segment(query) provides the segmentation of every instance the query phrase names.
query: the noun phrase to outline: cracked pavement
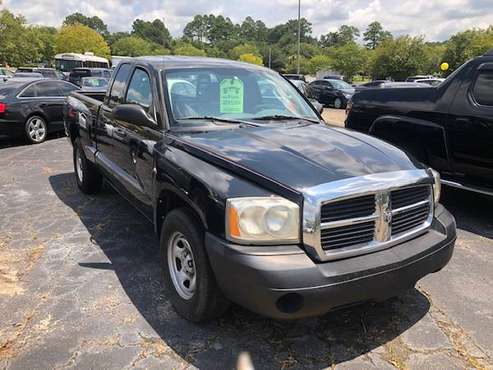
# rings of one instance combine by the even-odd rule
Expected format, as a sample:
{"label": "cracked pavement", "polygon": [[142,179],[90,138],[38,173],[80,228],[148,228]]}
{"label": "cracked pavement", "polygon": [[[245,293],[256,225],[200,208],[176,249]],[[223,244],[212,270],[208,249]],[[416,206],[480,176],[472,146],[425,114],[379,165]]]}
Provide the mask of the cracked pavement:
{"label": "cracked pavement", "polygon": [[493,369],[493,198],[445,188],[443,202],[456,217],[459,229],[455,254],[447,267],[438,273],[427,276],[405,295],[382,303],[364,305],[330,313],[322,317],[289,322],[267,319],[235,306],[221,319],[205,325],[192,324],[177,316],[163,291],[157,257],[157,244],[151,224],[107,186],[98,196],[86,196],[78,191],[73,173],[71,146],[62,137],[34,146],[0,144],[0,211],[0,369],[35,369],[94,368],[115,369],[138,368],[154,369],[217,368],[268,369],[272,368],[403,369]]}

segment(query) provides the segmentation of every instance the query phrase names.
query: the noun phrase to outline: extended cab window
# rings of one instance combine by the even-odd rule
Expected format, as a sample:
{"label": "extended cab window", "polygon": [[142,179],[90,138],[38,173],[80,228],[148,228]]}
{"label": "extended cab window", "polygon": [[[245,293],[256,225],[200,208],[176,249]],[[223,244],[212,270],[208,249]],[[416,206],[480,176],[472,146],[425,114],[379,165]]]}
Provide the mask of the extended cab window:
{"label": "extended cab window", "polygon": [[152,97],[150,81],[149,76],[143,69],[137,68],[134,72],[130,81],[126,98],[126,102],[130,104],[137,104],[147,109],[149,109],[152,103]]}
{"label": "extended cab window", "polygon": [[125,64],[122,64],[118,70],[112,86],[109,98],[109,105],[115,105],[123,102],[125,91],[125,85],[129,75],[131,67],[129,63]]}
{"label": "extended cab window", "polygon": [[493,70],[481,70],[474,85],[473,94],[477,102],[482,105],[493,106]]}

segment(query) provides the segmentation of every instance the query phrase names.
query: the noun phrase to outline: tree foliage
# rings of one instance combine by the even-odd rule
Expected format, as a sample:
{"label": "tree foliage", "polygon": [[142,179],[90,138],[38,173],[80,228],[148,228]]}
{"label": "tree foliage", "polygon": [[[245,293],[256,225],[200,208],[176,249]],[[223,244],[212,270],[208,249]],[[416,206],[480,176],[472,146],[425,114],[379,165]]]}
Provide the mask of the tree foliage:
{"label": "tree foliage", "polygon": [[354,76],[362,71],[367,58],[365,51],[366,50],[354,42],[350,42],[335,49],[333,55],[332,68],[344,75],[346,81],[352,81]]}
{"label": "tree foliage", "polygon": [[419,37],[401,36],[394,39],[388,39],[382,42],[374,51],[370,71],[373,78],[382,78],[391,77],[397,80],[402,80],[411,75],[419,74],[425,72],[424,67],[428,61],[423,38]]}
{"label": "tree foliage", "polygon": [[257,65],[263,65],[263,63],[262,58],[254,54],[250,53],[246,53],[239,56],[239,60],[245,62]]}
{"label": "tree foliage", "polygon": [[63,26],[59,33],[57,35],[55,41],[55,49],[57,53],[73,52],[78,53],[92,52],[96,55],[108,58],[111,54],[109,46],[101,35],[94,30],[86,26],[79,24],[69,25]]}
{"label": "tree foliage", "polygon": [[493,25],[486,29],[473,29],[458,33],[452,36],[447,42],[443,56],[443,60],[449,64],[450,68],[449,73],[456,69],[466,61],[476,56],[481,55],[493,47]]}
{"label": "tree foliage", "polygon": [[132,25],[132,35],[139,37],[149,42],[154,43],[162,47],[169,48],[171,45],[171,36],[169,31],[161,20],[157,19],[153,20],[152,22],[139,19],[136,19]]}
{"label": "tree foliage", "polygon": [[338,30],[334,32],[330,32],[326,34],[321,36],[320,42],[322,46],[327,47],[336,47],[343,46],[347,44],[355,42],[356,38],[360,36],[360,32],[358,28],[348,25],[341,25]]}
{"label": "tree foliage", "polygon": [[107,26],[103,21],[103,20],[96,16],[90,17],[86,16],[79,12],[76,12],[66,17],[62,25],[74,25],[79,24],[84,25],[94,30],[104,37],[106,38],[109,34]]}
{"label": "tree foliage", "polygon": [[186,43],[182,43],[177,47],[175,48],[174,52],[176,55],[189,56],[205,56],[207,55],[205,51],[201,49],[197,48],[191,44]]}
{"label": "tree foliage", "polygon": [[365,46],[369,49],[374,49],[383,41],[389,38],[392,38],[392,34],[389,32],[384,30],[382,26],[378,21],[374,21],[368,25],[367,29],[363,34],[363,39],[365,42]]}

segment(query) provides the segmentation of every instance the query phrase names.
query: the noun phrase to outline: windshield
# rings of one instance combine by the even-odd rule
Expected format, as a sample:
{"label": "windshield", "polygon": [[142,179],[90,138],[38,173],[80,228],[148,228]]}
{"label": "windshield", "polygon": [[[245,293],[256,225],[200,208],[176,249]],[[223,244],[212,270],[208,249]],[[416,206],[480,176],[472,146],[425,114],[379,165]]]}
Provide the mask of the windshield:
{"label": "windshield", "polygon": [[339,80],[330,80],[330,82],[333,86],[334,88],[339,89],[353,89],[353,87],[349,84],[343,81]]}
{"label": "windshield", "polygon": [[264,119],[268,117],[295,117],[318,121],[317,115],[293,86],[277,74],[267,70],[240,68],[207,67],[189,69],[171,70],[163,74],[167,88],[169,103],[177,125],[190,124],[192,120],[209,117],[215,117],[224,120],[247,120]]}

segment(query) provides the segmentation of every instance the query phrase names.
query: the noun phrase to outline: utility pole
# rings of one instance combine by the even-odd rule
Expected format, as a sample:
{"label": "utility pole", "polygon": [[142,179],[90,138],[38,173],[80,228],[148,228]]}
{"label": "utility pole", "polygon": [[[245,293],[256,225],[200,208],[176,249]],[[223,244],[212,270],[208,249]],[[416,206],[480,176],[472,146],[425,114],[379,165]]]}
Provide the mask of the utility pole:
{"label": "utility pole", "polygon": [[297,51],[297,74],[300,74],[300,50],[301,32],[301,16],[300,18],[301,12],[301,0],[298,0],[298,32]]}

